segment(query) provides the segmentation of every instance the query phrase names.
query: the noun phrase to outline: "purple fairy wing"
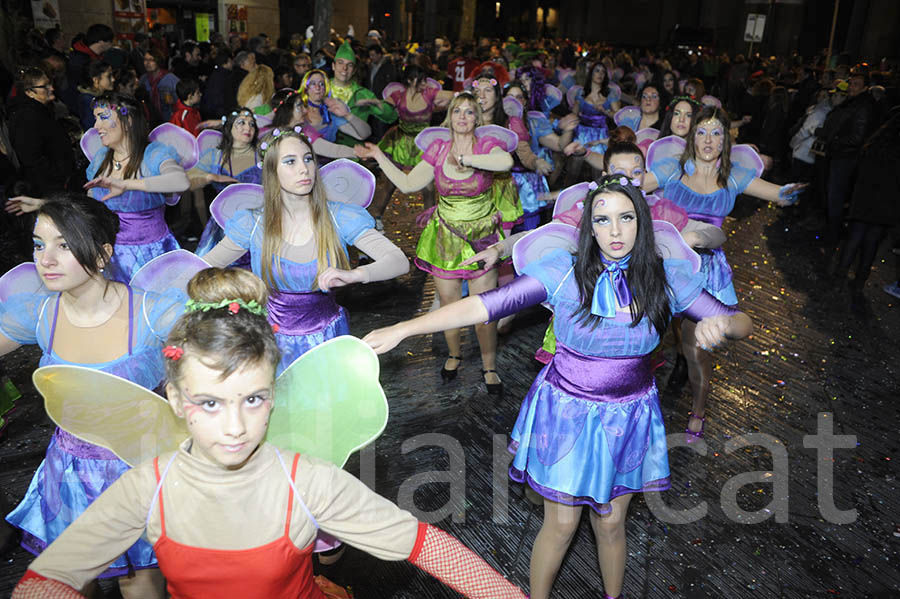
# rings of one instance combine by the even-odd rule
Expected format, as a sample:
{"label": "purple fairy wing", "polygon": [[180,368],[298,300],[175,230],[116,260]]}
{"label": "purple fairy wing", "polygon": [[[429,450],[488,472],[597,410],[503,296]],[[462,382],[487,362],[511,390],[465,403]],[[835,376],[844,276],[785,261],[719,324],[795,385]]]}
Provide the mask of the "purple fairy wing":
{"label": "purple fairy wing", "polygon": [[556,105],[558,105],[562,102],[563,94],[561,90],[555,86],[549,84],[545,84],[545,96],[553,99]]}
{"label": "purple fairy wing", "polygon": [[429,78],[426,78],[426,84],[430,87],[437,90],[437,91],[441,91],[443,89],[441,84],[437,81],[431,77],[427,77]]}
{"label": "purple fairy wing", "polygon": [[512,96],[508,96],[503,99],[503,107],[504,111],[508,116],[513,117],[522,118],[524,113],[524,108],[521,102]]}
{"label": "purple fairy wing", "polygon": [[267,115],[258,114],[254,115],[258,128],[266,127],[271,125],[273,121],[274,111]]}
{"label": "purple fairy wing", "polygon": [[451,141],[451,135],[449,129],[442,127],[428,127],[422,131],[416,136],[415,141],[416,146],[423,152],[427,151],[428,147],[436,140]]}
{"label": "purple fairy wing", "polygon": [[199,155],[202,155],[206,150],[218,148],[223,137],[222,132],[212,129],[206,129],[201,132],[197,138],[198,149]]}
{"label": "purple fairy wing", "polygon": [[513,248],[512,256],[515,269],[520,275],[526,265],[541,259],[550,252],[559,249],[564,249],[573,254],[577,248],[578,240],[578,228],[563,223],[551,222],[532,231],[517,241]]}
{"label": "purple fairy wing", "polygon": [[642,142],[648,141],[650,142],[654,141],[658,138],[659,134],[659,130],[651,127],[647,127],[636,132],[636,144],[640,146]]}
{"label": "purple fairy wing", "polygon": [[203,259],[184,249],[180,249],[164,253],[154,258],[142,266],[133,276],[130,282],[132,287],[167,295],[174,289],[186,293],[188,282],[200,271],[210,267]]}
{"label": "purple fairy wing", "polygon": [[218,194],[210,206],[210,213],[218,225],[224,229],[226,222],[239,210],[262,208],[264,200],[263,187],[258,184],[246,183],[230,184]]}
{"label": "purple fairy wing", "polygon": [[[609,84],[609,88],[611,91],[611,95],[613,90],[614,91],[615,91],[617,95],[621,97],[622,92],[620,87],[618,84],[611,81]],[[617,68],[616,70],[621,70]]]}
{"label": "purple fairy wing", "polygon": [[640,122],[641,114],[640,108],[636,106],[626,106],[615,113],[614,120],[617,126],[623,125],[626,121],[636,119]]}
{"label": "purple fairy wing", "polygon": [[199,157],[199,150],[196,138],[186,130],[171,123],[163,123],[152,130],[149,135],[150,142],[157,141],[173,148],[176,152],[178,156],[178,162],[186,171],[196,165]]}
{"label": "purple fairy wing", "polygon": [[737,165],[751,170],[755,172],[757,177],[761,177],[765,168],[764,164],[758,153],[750,145],[744,144],[738,144],[732,147],[731,158],[732,165]]}
{"label": "purple fairy wing", "polygon": [[723,107],[721,101],[717,98],[713,96],[709,95],[704,95],[700,100],[703,105],[708,106],[713,106],[719,108]]}
{"label": "purple fairy wing", "polygon": [[0,279],[0,301],[5,301],[12,295],[27,293],[35,293],[43,291],[47,291],[37,272],[33,262],[26,262],[20,264],[6,272]]}
{"label": "purple fairy wing", "polygon": [[85,156],[86,156],[90,162],[103,145],[99,134],[98,130],[92,127],[83,134],[80,140],[80,146]]}
{"label": "purple fairy wing", "polygon": [[574,85],[570,87],[566,94],[566,98],[568,105],[570,108],[574,107],[577,102],[579,96],[583,95],[583,87],[578,85]]}
{"label": "purple fairy wing", "polygon": [[363,166],[351,160],[342,158],[333,161],[320,168],[319,172],[326,189],[328,200],[344,203],[357,205],[365,208],[371,203],[375,188],[375,177],[373,173]]}
{"label": "purple fairy wing", "polygon": [[474,133],[477,139],[487,136],[493,137],[505,143],[504,149],[508,152],[512,152],[516,150],[519,141],[517,134],[509,129],[496,125],[486,125],[477,128]]}
{"label": "purple fairy wing", "polygon": [[553,218],[568,211],[576,205],[579,201],[583,202],[588,195],[590,182],[581,182],[566,188],[560,191],[554,205],[553,214]]}
{"label": "purple fairy wing", "polygon": [[653,167],[654,162],[666,158],[671,158],[680,159],[683,152],[687,144],[684,139],[675,135],[671,135],[654,141],[650,146],[647,155],[647,166],[648,170]]}
{"label": "purple fairy wing", "polygon": [[392,82],[385,86],[382,93],[382,98],[386,100],[390,98],[390,96],[398,92],[406,91],[404,85],[398,82]]}
{"label": "purple fairy wing", "polygon": [[691,263],[693,272],[699,272],[702,261],[700,257],[685,241],[675,226],[666,221],[658,220],[653,220],[653,226],[656,248],[658,254],[664,259],[675,259],[686,260]]}

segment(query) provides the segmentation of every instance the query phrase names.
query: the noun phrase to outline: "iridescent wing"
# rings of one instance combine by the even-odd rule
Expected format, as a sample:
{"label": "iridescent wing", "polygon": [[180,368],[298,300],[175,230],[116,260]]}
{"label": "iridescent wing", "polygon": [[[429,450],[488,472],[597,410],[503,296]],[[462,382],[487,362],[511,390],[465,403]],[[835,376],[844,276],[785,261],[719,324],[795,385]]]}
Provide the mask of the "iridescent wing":
{"label": "iridescent wing", "polygon": [[449,129],[442,127],[428,127],[422,131],[416,136],[415,141],[416,146],[422,151],[425,152],[432,143],[437,140],[451,141],[451,135]]}
{"label": "iridescent wing", "polygon": [[556,222],[551,222],[530,232],[515,243],[512,254],[513,262],[516,272],[521,274],[526,265],[539,260],[551,252],[561,248],[574,254],[577,248],[578,240],[578,229],[570,225]]}
{"label": "iridescent wing", "polygon": [[675,259],[686,260],[691,263],[693,272],[699,272],[702,262],[700,257],[685,241],[675,226],[666,221],[658,220],[653,220],[653,227],[657,253],[664,259]]}
{"label": "iridescent wing", "polygon": [[210,213],[220,227],[224,229],[226,223],[238,210],[262,208],[264,201],[264,193],[262,185],[247,183],[230,184],[218,194],[210,206]]}
{"label": "iridescent wing", "polygon": [[24,294],[44,293],[48,292],[36,270],[34,262],[26,262],[20,264],[6,272],[0,279],[0,301],[6,301],[11,295]]}
{"label": "iridescent wing", "polygon": [[197,139],[190,133],[184,129],[171,123],[163,123],[152,130],[149,135],[148,139],[152,142],[154,141],[162,143],[173,148],[177,154],[179,163],[186,171],[196,165],[199,157],[199,149]]}
{"label": "iridescent wing", "polygon": [[512,96],[506,96],[503,100],[503,107],[504,111],[508,116],[522,118],[524,113],[524,108],[521,102]]}
{"label": "iridescent wing", "polygon": [[103,145],[98,130],[92,127],[83,134],[80,140],[80,146],[84,154],[90,162],[94,157]]}
{"label": "iridescent wing", "polygon": [[130,284],[136,288],[163,294],[169,293],[174,289],[186,294],[188,282],[200,271],[210,267],[207,262],[193,253],[183,249],[179,249],[162,254],[154,258],[142,266],[132,277]]}
{"label": "iridescent wing", "polygon": [[636,106],[626,106],[615,113],[614,120],[617,126],[620,126],[636,119],[638,123],[640,122],[641,114],[640,108]]}
{"label": "iridescent wing", "polygon": [[553,218],[568,211],[575,206],[579,202],[583,203],[587,196],[589,189],[590,182],[581,182],[561,190],[558,195],[553,210]]}
{"label": "iridescent wing", "polygon": [[328,200],[357,205],[365,208],[371,203],[375,189],[375,177],[373,173],[363,166],[349,159],[337,159],[320,168],[319,172],[326,189]]}
{"label": "iridescent wing", "polygon": [[218,148],[223,137],[222,133],[220,131],[213,129],[205,129],[197,136],[198,151],[201,156],[208,150]]}
{"label": "iridescent wing", "polygon": [[751,170],[755,172],[757,177],[761,177],[765,169],[764,163],[754,148],[747,144],[737,144],[732,147],[731,158],[732,163]]}
{"label": "iridescent wing", "polygon": [[504,149],[508,152],[512,152],[516,150],[519,141],[517,134],[509,129],[496,125],[486,125],[477,128],[474,133],[477,139],[488,136],[498,139],[504,143]]}
{"label": "iridescent wing", "polygon": [[673,158],[679,160],[687,144],[684,139],[675,135],[671,135],[666,137],[658,139],[651,144],[647,153],[647,166],[649,170],[655,162],[667,158]]}

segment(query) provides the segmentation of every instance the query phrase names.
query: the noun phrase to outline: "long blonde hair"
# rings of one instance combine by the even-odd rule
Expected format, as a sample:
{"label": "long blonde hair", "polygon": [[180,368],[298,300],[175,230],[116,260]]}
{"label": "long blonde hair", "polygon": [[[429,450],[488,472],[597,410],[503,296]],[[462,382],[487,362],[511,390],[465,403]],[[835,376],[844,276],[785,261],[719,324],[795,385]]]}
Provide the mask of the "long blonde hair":
{"label": "long blonde hair", "polygon": [[276,260],[276,267],[279,277],[282,273],[279,252],[281,245],[285,243],[283,235],[283,208],[282,191],[277,172],[281,144],[284,139],[295,138],[308,147],[313,156],[315,174],[313,187],[310,197],[312,223],[317,249],[317,275],[313,288],[317,288],[318,275],[329,266],[342,269],[349,269],[349,262],[342,242],[335,228],[328,205],[326,192],[319,173],[316,154],[309,140],[297,128],[283,131],[277,129],[263,139],[266,146],[262,169],[262,179],[264,190],[263,223],[263,234],[261,276],[270,289],[277,289],[272,264]]}
{"label": "long blonde hair", "polygon": [[[463,102],[470,102],[474,107],[476,120],[475,121],[475,128],[479,127],[483,125],[484,121],[481,107],[476,98],[471,92],[461,92],[452,99],[447,109],[445,118],[441,126],[453,131],[451,122],[453,110]],[[502,100],[498,97],[498,102]]]}
{"label": "long blonde hair", "polygon": [[268,101],[275,92],[274,83],[274,75],[272,69],[266,65],[258,65],[244,77],[237,91],[238,106],[248,106],[253,109],[257,106],[250,106],[250,100],[257,95],[261,97],[260,105]]}

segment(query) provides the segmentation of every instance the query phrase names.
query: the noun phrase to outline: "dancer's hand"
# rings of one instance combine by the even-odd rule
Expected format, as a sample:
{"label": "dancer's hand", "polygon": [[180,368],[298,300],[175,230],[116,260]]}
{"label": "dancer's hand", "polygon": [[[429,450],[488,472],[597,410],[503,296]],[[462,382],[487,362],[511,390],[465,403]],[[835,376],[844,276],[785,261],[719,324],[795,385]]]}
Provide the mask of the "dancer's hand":
{"label": "dancer's hand", "polygon": [[536,172],[541,175],[545,176],[552,172],[553,168],[548,161],[541,158],[536,160],[535,171]]}
{"label": "dancer's hand", "polygon": [[356,156],[361,159],[372,159],[377,161],[380,157],[384,155],[382,150],[377,145],[370,142],[366,142],[363,144],[358,144],[354,146],[353,150]]}
{"label": "dancer's hand", "polygon": [[104,202],[120,195],[128,190],[127,181],[122,179],[115,179],[103,176],[95,178],[85,184],[83,188],[87,190],[92,188],[99,187],[106,188],[110,191],[103,197],[99,200]]}
{"label": "dancer's hand", "polygon": [[561,130],[566,131],[571,131],[576,129],[579,123],[579,118],[575,113],[571,113],[559,119],[558,124]]}
{"label": "dancer's hand", "polygon": [[8,199],[5,205],[5,211],[15,215],[21,215],[38,210],[43,204],[45,200],[22,195]]}
{"label": "dancer's hand", "polygon": [[329,111],[334,115],[342,118],[347,117],[350,113],[348,106],[343,102],[335,98],[325,98],[324,102]]}
{"label": "dancer's hand", "polygon": [[239,183],[239,180],[231,176],[222,174],[208,173],[206,177],[208,183]]}
{"label": "dancer's hand", "polygon": [[696,345],[705,350],[710,351],[719,344],[726,340],[725,336],[731,321],[729,316],[723,315],[704,318],[698,322],[695,331]]}
{"label": "dancer's hand", "polygon": [[364,272],[357,269],[349,270],[343,270],[332,267],[328,267],[317,277],[318,285],[321,290],[326,291],[354,283],[365,282],[365,276]]}
{"label": "dancer's hand", "polygon": [[480,262],[484,263],[483,270],[490,270],[500,259],[500,251],[493,246],[490,246],[461,263],[460,266],[468,266]]}
{"label": "dancer's hand", "polygon": [[381,100],[374,98],[368,98],[364,99],[356,100],[355,105],[358,106],[376,106],[380,104]]}
{"label": "dancer's hand", "polygon": [[388,352],[399,344],[406,336],[402,332],[400,323],[392,326],[374,330],[368,334],[363,338],[363,342],[367,343],[374,350],[376,354],[382,354]]}
{"label": "dancer's hand", "polygon": [[567,156],[574,156],[578,157],[583,156],[588,152],[581,142],[577,141],[574,141],[566,145],[562,152]]}
{"label": "dancer's hand", "polygon": [[796,203],[799,194],[803,192],[808,187],[809,183],[795,183],[793,184],[786,184],[779,189],[778,198],[778,202],[775,202],[780,206],[789,206]]}

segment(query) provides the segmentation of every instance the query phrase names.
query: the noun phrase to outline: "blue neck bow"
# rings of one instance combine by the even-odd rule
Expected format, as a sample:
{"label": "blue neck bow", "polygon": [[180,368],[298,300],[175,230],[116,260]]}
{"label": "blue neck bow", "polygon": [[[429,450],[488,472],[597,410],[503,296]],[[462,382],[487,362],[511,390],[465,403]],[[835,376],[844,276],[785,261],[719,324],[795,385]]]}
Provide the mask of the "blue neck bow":
{"label": "blue neck bow", "polygon": [[323,123],[331,123],[331,114],[327,107],[324,103],[320,104],[313,103],[312,101],[308,101],[309,105],[319,110],[321,116],[323,120]]}
{"label": "blue neck bow", "polygon": [[591,314],[607,318],[615,317],[617,304],[623,307],[631,305],[632,297],[627,281],[626,274],[631,255],[630,254],[617,262],[608,260],[601,256],[605,269],[600,275],[595,285],[591,308]]}

